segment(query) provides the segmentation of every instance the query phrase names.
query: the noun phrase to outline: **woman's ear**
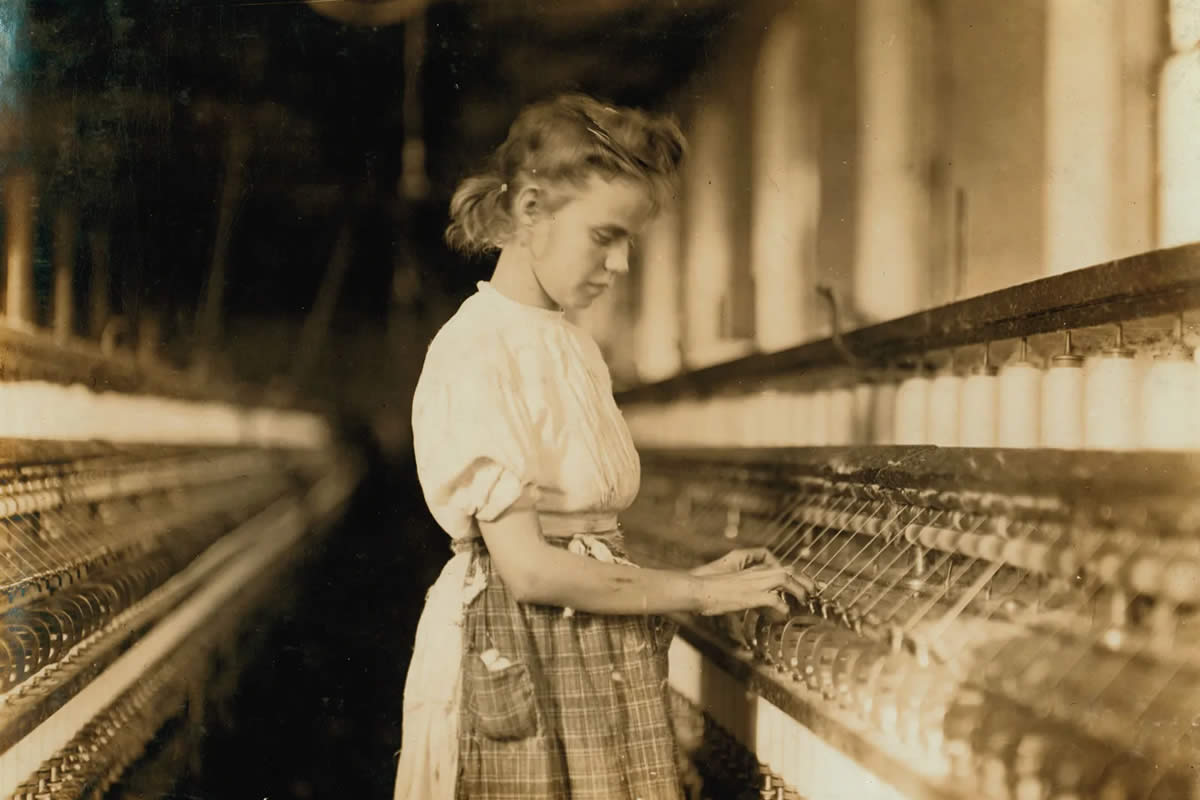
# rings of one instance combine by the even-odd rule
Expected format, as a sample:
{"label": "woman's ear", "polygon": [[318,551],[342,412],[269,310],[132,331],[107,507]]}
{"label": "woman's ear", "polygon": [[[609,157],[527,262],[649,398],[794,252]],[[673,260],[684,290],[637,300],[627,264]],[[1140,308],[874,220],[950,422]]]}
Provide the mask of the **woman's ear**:
{"label": "woman's ear", "polygon": [[542,192],[536,185],[526,185],[518,193],[513,207],[516,215],[516,221],[519,227],[532,225],[537,219],[542,210],[543,201]]}

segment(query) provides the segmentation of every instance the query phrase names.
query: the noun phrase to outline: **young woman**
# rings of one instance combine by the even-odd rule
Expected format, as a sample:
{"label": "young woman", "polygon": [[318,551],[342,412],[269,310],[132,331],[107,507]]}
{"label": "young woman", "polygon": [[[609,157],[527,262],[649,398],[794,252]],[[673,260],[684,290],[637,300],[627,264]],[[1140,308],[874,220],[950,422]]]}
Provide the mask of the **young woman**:
{"label": "young woman", "polygon": [[630,244],[667,197],[683,156],[684,139],[673,121],[634,110],[610,108],[584,96],[565,96],[522,111],[485,173],[465,180],[452,199],[448,242],[466,252],[501,251],[493,274],[441,329],[429,348],[414,397],[413,426],[416,463],[426,502],[456,553],[428,594],[405,687],[403,737],[395,793],[397,800],[571,798],[575,800],[677,800],[681,793],[666,681],[666,651],[673,629],[659,615],[672,612],[719,614],[754,607],[787,608],[781,590],[803,595],[805,587],[763,550],[739,550],[691,572],[637,568],[622,550],[617,514],[632,502],[639,487],[639,459],[613,397],[609,374],[596,343],[564,317],[564,310],[585,307],[627,272]]}

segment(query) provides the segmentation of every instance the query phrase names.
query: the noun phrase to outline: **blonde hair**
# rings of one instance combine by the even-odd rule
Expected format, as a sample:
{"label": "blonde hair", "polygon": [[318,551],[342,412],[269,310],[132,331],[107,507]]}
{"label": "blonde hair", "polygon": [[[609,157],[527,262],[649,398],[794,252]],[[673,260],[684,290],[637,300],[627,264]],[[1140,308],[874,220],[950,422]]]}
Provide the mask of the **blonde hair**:
{"label": "blonde hair", "polygon": [[444,233],[448,245],[464,253],[480,253],[499,248],[513,232],[511,200],[529,182],[582,185],[593,173],[609,179],[621,177],[644,184],[655,210],[673,189],[686,148],[686,140],[673,118],[636,109],[611,107],[585,95],[570,94],[527,106],[510,127],[507,138],[493,154],[487,169],[460,182],[450,202],[451,222]]}

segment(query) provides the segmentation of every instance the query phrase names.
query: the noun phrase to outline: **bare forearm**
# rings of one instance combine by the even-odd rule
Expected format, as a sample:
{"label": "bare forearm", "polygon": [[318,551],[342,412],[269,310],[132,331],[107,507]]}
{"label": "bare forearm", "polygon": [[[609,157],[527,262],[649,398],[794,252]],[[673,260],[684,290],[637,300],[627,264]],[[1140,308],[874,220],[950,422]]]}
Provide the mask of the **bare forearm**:
{"label": "bare forearm", "polygon": [[548,546],[528,567],[520,578],[518,596],[523,602],[568,607],[588,613],[620,615],[625,614],[655,614],[698,611],[703,607],[702,580],[682,572],[641,568],[601,562]]}
{"label": "bare forearm", "polygon": [[550,547],[541,560],[543,568],[527,580],[522,599],[526,602],[575,608],[580,611],[599,614],[655,614],[698,611],[701,607],[699,580],[683,572],[640,568],[602,562]]}
{"label": "bare forearm", "polygon": [[536,512],[530,507],[514,507],[493,521],[479,521],[479,526],[497,573],[518,600],[527,603],[565,607],[596,614],[633,615],[687,612],[714,614],[767,605],[786,611],[786,603],[773,592],[787,584],[788,573],[780,567],[743,570],[745,560],[754,561],[753,554],[742,553],[717,563],[717,572],[710,569],[694,573],[640,568],[598,561],[548,544],[542,537]]}

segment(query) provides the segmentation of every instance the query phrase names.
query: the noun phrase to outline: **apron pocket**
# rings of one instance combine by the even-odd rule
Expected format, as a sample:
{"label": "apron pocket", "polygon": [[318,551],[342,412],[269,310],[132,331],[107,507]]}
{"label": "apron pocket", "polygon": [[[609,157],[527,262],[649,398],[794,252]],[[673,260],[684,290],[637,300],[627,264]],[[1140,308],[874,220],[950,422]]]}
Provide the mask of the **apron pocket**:
{"label": "apron pocket", "polygon": [[537,732],[536,704],[533,683],[525,664],[516,663],[494,671],[489,669],[476,654],[467,656],[466,680],[467,686],[466,708],[474,718],[477,728],[481,734],[493,740],[506,741],[525,739]]}

